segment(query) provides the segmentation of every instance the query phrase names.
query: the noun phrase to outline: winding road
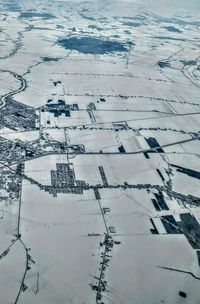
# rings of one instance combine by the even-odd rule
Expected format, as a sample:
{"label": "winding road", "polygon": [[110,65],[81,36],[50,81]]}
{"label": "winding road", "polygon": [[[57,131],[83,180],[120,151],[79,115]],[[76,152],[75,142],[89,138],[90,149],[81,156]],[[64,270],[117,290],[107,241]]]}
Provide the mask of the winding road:
{"label": "winding road", "polygon": [[26,80],[20,75],[12,71],[6,70],[1,70],[1,72],[6,72],[11,74],[19,81],[20,81],[21,84],[19,88],[4,95],[0,97],[1,104],[0,105],[0,109],[4,107],[8,98],[13,96],[25,90],[27,86]]}

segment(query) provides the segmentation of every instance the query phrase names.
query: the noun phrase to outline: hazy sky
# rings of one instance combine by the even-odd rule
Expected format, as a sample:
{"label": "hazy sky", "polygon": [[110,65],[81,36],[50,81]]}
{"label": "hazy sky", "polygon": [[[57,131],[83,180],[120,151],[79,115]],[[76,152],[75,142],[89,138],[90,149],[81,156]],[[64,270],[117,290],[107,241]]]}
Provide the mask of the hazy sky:
{"label": "hazy sky", "polygon": [[190,14],[200,14],[200,0],[127,0],[130,2],[134,2],[144,4],[151,10],[159,14],[165,15],[169,13],[169,14],[173,14],[173,12],[179,12],[183,11]]}
{"label": "hazy sky", "polygon": [[[105,11],[108,15],[110,13],[111,15],[117,12],[123,14],[125,17],[128,11],[131,14],[138,11],[144,12],[147,10],[161,16],[170,17],[182,13],[189,15],[194,16],[196,20],[200,19],[200,0],[14,0],[21,4],[24,10],[31,9],[41,10],[45,9],[50,10],[49,4],[54,3],[54,8],[59,7],[59,3],[67,3],[65,4],[74,3],[78,7],[79,3],[82,3],[82,6],[84,6],[84,1],[86,6],[91,8],[91,10],[96,7],[102,9],[103,11],[105,7]],[[145,6],[145,8],[142,7]]]}

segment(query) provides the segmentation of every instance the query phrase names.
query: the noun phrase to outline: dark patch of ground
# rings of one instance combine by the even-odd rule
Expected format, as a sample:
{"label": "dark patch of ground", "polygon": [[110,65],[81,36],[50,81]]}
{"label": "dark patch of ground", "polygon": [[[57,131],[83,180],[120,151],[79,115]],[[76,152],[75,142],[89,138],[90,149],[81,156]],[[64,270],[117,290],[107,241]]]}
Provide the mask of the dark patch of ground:
{"label": "dark patch of ground", "polygon": [[178,33],[182,33],[182,31],[177,28],[173,26],[166,26],[168,27],[164,27],[167,31],[172,32]]}
{"label": "dark patch of ground", "polygon": [[123,52],[127,51],[127,49],[123,43],[117,41],[105,40],[99,38],[87,37],[78,38],[76,37],[70,37],[72,38],[61,39],[57,42],[66,49],[71,50],[75,50],[82,53],[87,54],[106,54],[112,52]]}
{"label": "dark patch of ground", "polygon": [[56,18],[54,15],[47,13],[41,13],[26,11],[28,12],[22,12],[19,17],[22,18],[28,18],[39,17],[46,20]]}

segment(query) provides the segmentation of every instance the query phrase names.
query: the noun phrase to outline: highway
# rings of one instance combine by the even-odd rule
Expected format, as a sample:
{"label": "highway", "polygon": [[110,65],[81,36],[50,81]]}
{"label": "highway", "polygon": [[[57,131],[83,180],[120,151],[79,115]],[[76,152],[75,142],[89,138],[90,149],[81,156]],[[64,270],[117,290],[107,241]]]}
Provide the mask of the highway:
{"label": "highway", "polygon": [[[48,156],[51,155],[74,155],[72,156],[81,155],[123,155],[121,156],[127,155],[131,155],[145,153],[157,152],[158,149],[160,149],[176,145],[194,141],[199,140],[200,140],[200,136],[197,137],[174,142],[160,146],[153,148],[146,149],[135,151],[122,153],[120,152],[58,152],[54,151],[46,153],[39,155],[37,155],[27,159],[23,159],[22,162],[24,162],[42,157]],[[14,165],[19,163],[21,162],[16,162],[11,164]]]}

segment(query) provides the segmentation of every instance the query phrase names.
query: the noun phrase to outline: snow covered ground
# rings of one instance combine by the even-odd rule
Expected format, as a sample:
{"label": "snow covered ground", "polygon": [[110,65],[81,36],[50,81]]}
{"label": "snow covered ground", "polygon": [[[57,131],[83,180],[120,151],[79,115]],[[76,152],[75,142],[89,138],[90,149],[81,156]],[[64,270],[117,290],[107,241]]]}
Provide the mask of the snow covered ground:
{"label": "snow covered ground", "polygon": [[[133,0],[74,0],[68,1],[15,0],[0,2],[0,152],[3,157],[0,166],[0,304],[161,304],[199,304],[200,261],[197,256],[200,244],[198,231],[193,231],[200,223],[199,193],[200,167],[199,156],[200,122],[199,117],[200,111],[199,92],[200,86],[199,63],[199,1]],[[182,214],[195,215],[197,226],[192,223],[188,233],[180,229]],[[27,127],[23,121],[32,119],[29,112],[34,113],[35,125]],[[186,292],[186,299],[180,295],[179,291]],[[20,118],[23,123],[12,127]],[[175,222],[170,222],[172,215]]]}

